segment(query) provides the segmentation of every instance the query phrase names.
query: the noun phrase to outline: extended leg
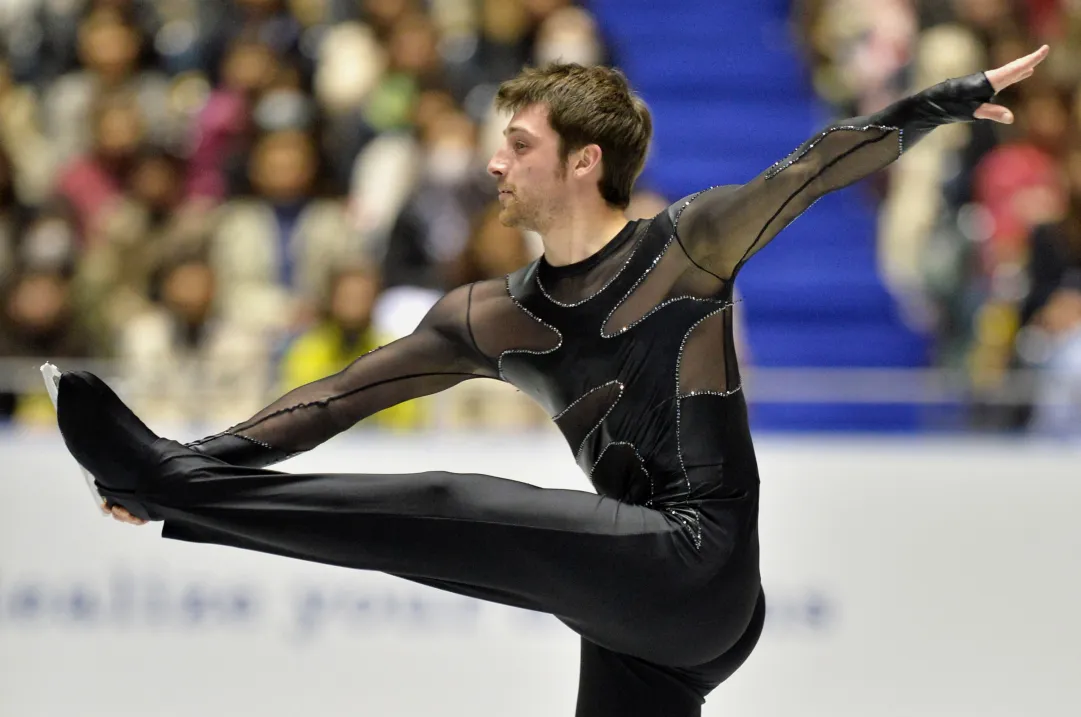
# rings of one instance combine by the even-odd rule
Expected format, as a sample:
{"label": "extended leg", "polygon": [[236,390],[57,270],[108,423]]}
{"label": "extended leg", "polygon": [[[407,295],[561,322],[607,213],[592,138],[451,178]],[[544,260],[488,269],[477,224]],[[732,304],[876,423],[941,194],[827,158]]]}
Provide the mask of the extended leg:
{"label": "extended leg", "polygon": [[164,536],[244,548],[339,566],[382,571],[507,604],[552,613],[587,639],[608,649],[664,664],[691,665],[707,661],[726,649],[741,634],[757,591],[757,572],[727,564],[727,551],[701,554],[684,528],[663,512],[580,491],[551,490],[490,476],[437,473],[405,475],[298,475],[230,465],[154,435],[114,395],[96,381],[62,378],[57,412],[68,449],[97,478],[102,494],[123,506],[134,505],[166,523]]}
{"label": "extended leg", "polygon": [[440,473],[373,475],[355,474],[301,475],[227,466],[165,440],[157,446],[166,454],[158,476],[144,484],[139,498],[166,521],[163,536],[232,546],[347,567],[377,570],[423,581],[447,583],[441,587],[516,606],[551,613],[616,650],[642,649],[645,632],[628,629],[635,616],[664,611],[665,589],[677,586],[679,562],[667,559],[689,545],[681,527],[662,513],[582,491],[551,490],[485,475]]}

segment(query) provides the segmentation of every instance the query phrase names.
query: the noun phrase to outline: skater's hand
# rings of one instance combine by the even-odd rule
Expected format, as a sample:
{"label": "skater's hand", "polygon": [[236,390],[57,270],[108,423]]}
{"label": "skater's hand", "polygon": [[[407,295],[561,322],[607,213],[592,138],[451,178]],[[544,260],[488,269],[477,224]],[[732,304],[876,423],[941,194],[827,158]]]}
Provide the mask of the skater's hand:
{"label": "skater's hand", "polygon": [[[1035,67],[1041,63],[1049,54],[1049,46],[1045,45],[1029,55],[1009,63],[1000,68],[984,72],[996,93],[1033,75]],[[1000,105],[984,103],[975,112],[973,116],[978,119],[987,119],[1006,124],[1013,124],[1014,116],[1010,110]]]}
{"label": "skater's hand", "polygon": [[132,515],[124,508],[116,505],[110,506],[103,504],[103,510],[107,515],[111,515],[114,519],[120,522],[140,526],[148,522]]}

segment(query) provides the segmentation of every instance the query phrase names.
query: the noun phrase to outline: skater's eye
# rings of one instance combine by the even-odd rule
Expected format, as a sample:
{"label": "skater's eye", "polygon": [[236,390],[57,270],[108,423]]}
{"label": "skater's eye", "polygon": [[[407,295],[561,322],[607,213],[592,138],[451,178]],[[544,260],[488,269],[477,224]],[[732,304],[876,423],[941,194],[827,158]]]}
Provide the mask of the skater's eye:
{"label": "skater's eye", "polygon": [[519,152],[523,151],[528,147],[525,143],[519,140],[514,143],[515,151]]}

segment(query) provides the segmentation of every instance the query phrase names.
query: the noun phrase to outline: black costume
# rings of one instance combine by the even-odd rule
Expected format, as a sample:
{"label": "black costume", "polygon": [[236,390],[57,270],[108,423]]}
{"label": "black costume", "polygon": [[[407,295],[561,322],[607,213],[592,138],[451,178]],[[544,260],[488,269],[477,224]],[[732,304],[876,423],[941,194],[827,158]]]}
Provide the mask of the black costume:
{"label": "black costume", "polygon": [[[155,436],[99,381],[89,374],[65,374],[60,381],[58,412],[63,435],[74,456],[97,478],[103,496],[142,517],[163,520],[165,537],[234,546],[324,563],[385,572],[461,594],[553,614],[583,637],[578,715],[696,716],[707,693],[734,672],[752,651],[762,628],[765,606],[759,578],[757,526],[759,479],[732,341],[732,281],[745,261],[821,196],[887,165],[936,125],[970,120],[976,108],[995,94],[984,74],[938,84],[871,117],[851,119],[830,127],[746,185],[715,188],[680,201],[651,220],[632,222],[597,254],[569,266],[551,266],[542,258],[502,280],[465,285],[444,296],[413,334],[363,357],[342,372],[297,389],[240,425],[188,446]],[[508,380],[547,408],[598,493],[545,489],[489,476],[430,473],[411,475],[293,475],[264,467],[314,447],[380,409],[478,377]]]}

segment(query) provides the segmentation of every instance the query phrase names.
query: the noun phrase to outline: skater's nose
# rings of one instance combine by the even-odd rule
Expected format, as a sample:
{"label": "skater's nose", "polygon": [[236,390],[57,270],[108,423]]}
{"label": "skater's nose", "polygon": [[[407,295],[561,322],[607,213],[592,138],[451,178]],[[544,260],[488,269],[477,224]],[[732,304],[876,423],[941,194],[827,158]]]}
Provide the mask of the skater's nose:
{"label": "skater's nose", "polygon": [[506,175],[507,163],[502,151],[496,151],[492,156],[487,166],[488,173],[497,178],[501,178]]}

